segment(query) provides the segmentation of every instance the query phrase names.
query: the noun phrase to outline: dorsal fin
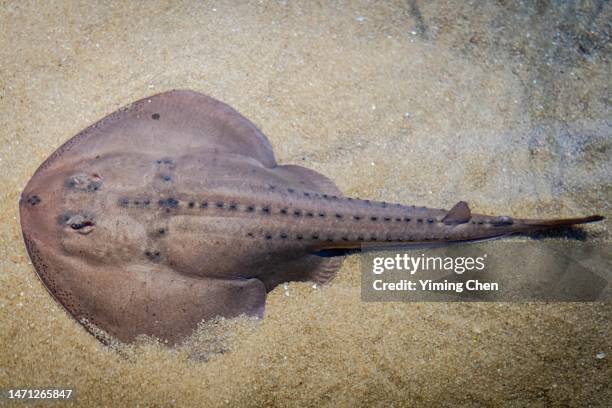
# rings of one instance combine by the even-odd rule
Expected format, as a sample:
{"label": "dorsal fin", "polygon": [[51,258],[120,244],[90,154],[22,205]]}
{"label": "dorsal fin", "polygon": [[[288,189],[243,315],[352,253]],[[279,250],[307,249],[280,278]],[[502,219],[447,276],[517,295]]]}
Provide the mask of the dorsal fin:
{"label": "dorsal fin", "polygon": [[467,203],[463,201],[460,201],[452,207],[452,208],[443,219],[442,221],[447,224],[455,224],[453,223],[459,224],[468,222],[471,218],[471,211],[469,208]]}

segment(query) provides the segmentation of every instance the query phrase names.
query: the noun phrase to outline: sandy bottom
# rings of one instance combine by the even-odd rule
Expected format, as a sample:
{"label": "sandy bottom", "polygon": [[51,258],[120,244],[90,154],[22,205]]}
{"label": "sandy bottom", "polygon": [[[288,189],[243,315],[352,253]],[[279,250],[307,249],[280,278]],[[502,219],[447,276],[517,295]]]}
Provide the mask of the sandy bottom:
{"label": "sandy bottom", "polygon": [[[513,2],[486,2],[462,6],[433,2],[335,2],[330,6],[305,2],[118,2],[0,2],[0,171],[2,175],[0,209],[0,387],[73,387],[81,406],[263,406],[460,406],[609,406],[611,401],[612,309],[609,303],[540,304],[365,303],[360,300],[359,259],[350,257],[334,282],[323,288],[294,283],[271,292],[264,321],[237,320],[214,322],[202,327],[185,346],[173,350],[147,340],[131,346],[104,347],[73,321],[48,295],[28,261],[20,235],[17,202],[20,191],[39,164],[68,138],[114,109],[151,94],[175,88],[190,88],[226,101],[258,125],[269,138],[281,163],[304,164],[333,178],[346,195],[447,208],[460,199],[470,202],[474,211],[528,216],[611,215],[612,181],[609,76],[611,6],[606,2],[585,2],[583,6],[539,4],[532,8]],[[610,244],[610,221],[584,227],[588,238],[605,246]]]}

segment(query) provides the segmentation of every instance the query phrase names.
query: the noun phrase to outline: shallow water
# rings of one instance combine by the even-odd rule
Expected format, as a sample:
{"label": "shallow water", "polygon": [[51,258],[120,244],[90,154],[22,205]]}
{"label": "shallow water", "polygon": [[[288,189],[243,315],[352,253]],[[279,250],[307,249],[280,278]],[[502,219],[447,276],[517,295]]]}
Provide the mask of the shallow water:
{"label": "shallow water", "polygon": [[556,217],[600,213],[609,220],[584,227],[589,240],[609,246],[612,184],[609,77],[611,5],[604,1],[523,4],[519,2],[384,2],[338,2],[314,5],[309,2],[247,2],[46,3],[18,1],[0,3],[0,167],[3,176],[0,209],[0,387],[74,387],[79,405],[146,406],[375,405],[464,406],[535,405],[603,406],[610,402],[611,311],[609,303],[538,304],[362,303],[358,259],[350,257],[335,280],[325,288],[293,283],[270,293],[264,321],[223,321],[202,328],[184,347],[174,350],[146,341],[130,346],[104,347],[65,314],[44,289],[27,258],[20,235],[17,206],[20,191],[40,163],[70,136],[119,107],[151,94],[175,88],[191,88],[225,101],[256,123],[269,138],[280,163],[303,164],[332,177],[346,195],[448,208],[461,199],[469,202],[474,212]]}

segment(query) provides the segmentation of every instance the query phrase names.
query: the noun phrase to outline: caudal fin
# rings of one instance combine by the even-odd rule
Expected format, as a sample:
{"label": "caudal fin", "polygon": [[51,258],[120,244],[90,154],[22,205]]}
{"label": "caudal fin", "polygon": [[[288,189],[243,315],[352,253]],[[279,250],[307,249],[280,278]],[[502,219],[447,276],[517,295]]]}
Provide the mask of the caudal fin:
{"label": "caudal fin", "polygon": [[544,219],[522,220],[522,224],[526,226],[538,228],[557,228],[570,226],[578,224],[581,224],[600,221],[606,218],[600,215],[593,215],[591,216],[578,218],[558,219]]}

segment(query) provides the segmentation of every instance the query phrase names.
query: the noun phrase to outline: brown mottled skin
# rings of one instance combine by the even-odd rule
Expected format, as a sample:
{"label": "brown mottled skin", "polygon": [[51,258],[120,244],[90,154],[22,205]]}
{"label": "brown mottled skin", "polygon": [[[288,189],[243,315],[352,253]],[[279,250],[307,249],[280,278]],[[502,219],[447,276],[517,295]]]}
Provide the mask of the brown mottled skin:
{"label": "brown mottled skin", "polygon": [[[345,198],[330,179],[301,166],[277,165],[269,141],[254,125],[231,108],[207,96],[189,91],[170,91],[137,102],[106,117],[67,142],[42,164],[21,194],[20,209],[23,236],[36,271],[50,292],[79,322],[93,324],[125,342],[142,333],[177,343],[190,334],[199,322],[219,315],[231,318],[243,313],[262,317],[267,292],[280,283],[295,280],[310,280],[323,283],[331,279],[341,264],[343,250],[359,248],[362,243],[446,242],[479,239],[598,220],[598,216],[569,220],[524,220],[472,214],[463,202],[449,211]],[[321,251],[335,251],[339,256],[322,258]]]}

